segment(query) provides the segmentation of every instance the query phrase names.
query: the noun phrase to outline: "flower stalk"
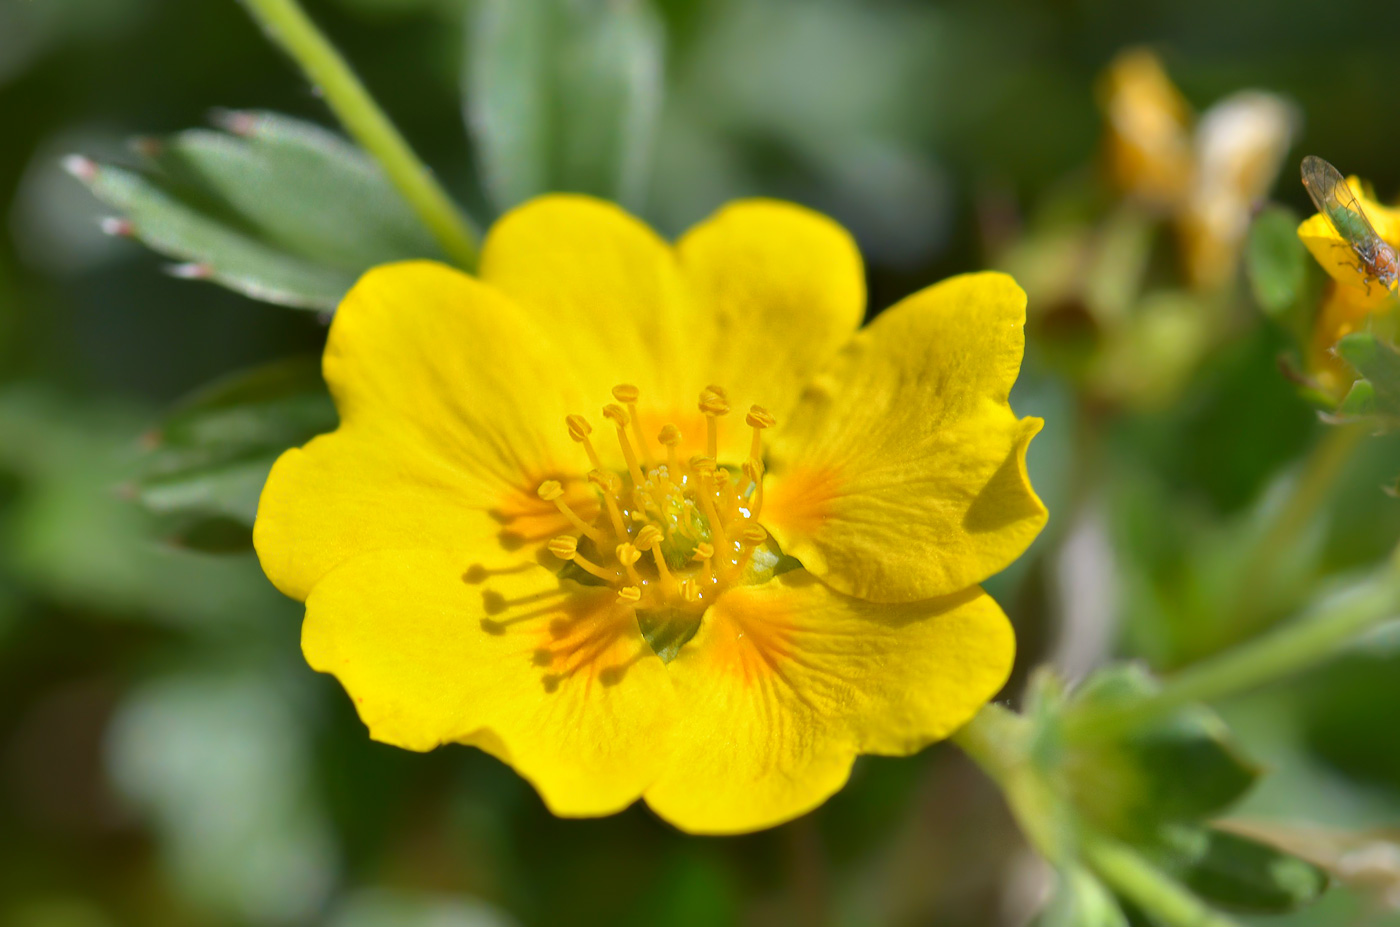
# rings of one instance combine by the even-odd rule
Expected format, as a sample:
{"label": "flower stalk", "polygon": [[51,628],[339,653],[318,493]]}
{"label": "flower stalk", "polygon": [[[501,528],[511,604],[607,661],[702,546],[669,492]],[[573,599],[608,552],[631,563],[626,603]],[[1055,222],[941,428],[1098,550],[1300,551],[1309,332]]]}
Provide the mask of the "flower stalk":
{"label": "flower stalk", "polygon": [[255,20],[259,22],[270,37],[295,60],[347,130],[381,166],[392,183],[423,222],[452,262],[465,269],[474,269],[478,254],[476,237],[465,217],[372,97],[335,47],[328,41],[295,0],[242,0]]}
{"label": "flower stalk", "polygon": [[1261,617],[1254,605],[1258,589],[1268,584],[1278,563],[1315,519],[1331,495],[1333,487],[1366,433],[1365,425],[1350,424],[1328,428],[1307,457],[1287,499],[1262,531],[1239,572],[1231,612],[1240,617],[1238,631],[1244,633],[1255,629]]}
{"label": "flower stalk", "polygon": [[1028,841],[1050,864],[1063,868],[1079,860],[1116,892],[1170,927],[1237,927],[1236,922],[1217,913],[1169,875],[1128,846],[1086,827],[1033,759],[1031,721],[993,703],[984,707],[968,724],[951,738],[1001,789],[1012,812]]}
{"label": "flower stalk", "polygon": [[1336,649],[1369,629],[1400,615],[1400,549],[1393,553],[1380,574],[1342,600],[1320,608],[1294,622],[1218,656],[1196,664],[1169,679],[1159,693],[1132,704],[1082,710],[1066,718],[1066,736],[1071,740],[1110,739],[1191,703],[1212,701],[1286,678],[1330,658]]}

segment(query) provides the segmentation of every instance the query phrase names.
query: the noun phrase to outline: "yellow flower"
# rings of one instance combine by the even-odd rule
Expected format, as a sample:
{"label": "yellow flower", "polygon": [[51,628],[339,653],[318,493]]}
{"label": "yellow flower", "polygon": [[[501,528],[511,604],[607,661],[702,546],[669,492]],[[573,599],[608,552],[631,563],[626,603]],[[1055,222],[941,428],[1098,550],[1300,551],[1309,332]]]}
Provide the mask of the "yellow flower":
{"label": "yellow flower", "polygon": [[[1386,287],[1367,275],[1360,266],[1355,252],[1327,217],[1319,212],[1300,223],[1297,234],[1311,254],[1340,287],[1346,290],[1340,297],[1358,309],[1373,311],[1386,305],[1393,295]],[[1391,246],[1400,247],[1400,209],[1387,207],[1375,201],[1357,177],[1349,176],[1347,183],[1376,233]]]}
{"label": "yellow flower", "polygon": [[[1299,224],[1297,234],[1307,249],[1332,279],[1315,322],[1307,354],[1307,367],[1322,390],[1337,399],[1341,399],[1356,379],[1355,372],[1332,352],[1341,337],[1364,328],[1369,318],[1389,312],[1395,304],[1394,293],[1363,270],[1355,252],[1325,215],[1316,213]],[[1400,246],[1400,210],[1384,206],[1374,199],[1365,185],[1355,176],[1348,176],[1347,183],[1377,234],[1391,246]]]}
{"label": "yellow flower", "polygon": [[1189,105],[1169,78],[1156,55],[1147,49],[1133,48],[1118,54],[1099,80],[1096,90],[1106,121],[1106,155],[1109,174],[1117,187],[1151,204],[1166,208],[1174,207],[1186,194],[1194,171],[1191,128],[1193,116]]}
{"label": "yellow flower", "polygon": [[909,754],[961,727],[1007,680],[1015,642],[1004,613],[976,584],[1020,555],[1047,517],[1027,480],[1023,456],[1040,420],[1015,418],[1006,400],[1021,363],[1024,295],[1009,277],[990,273],[958,277],[912,296],[857,333],[864,310],[863,266],[849,235],[828,220],[795,206],[761,200],[732,204],[670,246],[615,206],[578,196],[548,196],[505,215],[487,237],[478,279],[429,262],[373,269],[344,300],[330,331],[323,369],[342,418],[339,430],[286,453],[274,467],[261,500],[254,538],[264,570],[280,590],[307,603],[302,645],[309,664],[340,679],[375,739],[417,751],[452,742],[475,745],[513,766],[560,816],[612,814],[642,797],[660,816],[689,831],[737,833],[801,815],[842,786],[857,753]]}
{"label": "yellow flower", "polygon": [[1111,179],[1118,190],[1174,217],[1185,272],[1192,287],[1210,291],[1231,282],[1255,207],[1273,185],[1300,121],[1295,107],[1281,96],[1257,91],[1241,91],[1215,103],[1196,121],[1189,105],[1169,77],[1157,56],[1148,49],[1132,48],[1117,55],[1098,82],[1099,101],[1106,120],[1106,162]]}
{"label": "yellow flower", "polygon": [[1307,347],[1307,368],[1321,390],[1337,401],[1343,398],[1357,378],[1355,371],[1333,351],[1336,344],[1347,335],[1364,329],[1368,318],[1376,312],[1376,308],[1367,301],[1362,290],[1333,281],[1329,286],[1314,324],[1311,340]]}

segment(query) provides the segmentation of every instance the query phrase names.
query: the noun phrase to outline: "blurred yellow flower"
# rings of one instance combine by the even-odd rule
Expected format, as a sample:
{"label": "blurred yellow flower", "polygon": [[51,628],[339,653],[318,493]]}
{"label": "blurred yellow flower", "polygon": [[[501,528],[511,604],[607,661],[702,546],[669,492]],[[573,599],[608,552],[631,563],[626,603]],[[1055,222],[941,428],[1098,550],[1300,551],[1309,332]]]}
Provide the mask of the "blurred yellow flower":
{"label": "blurred yellow flower", "polygon": [[[1025,296],[1007,275],[963,275],[913,295],[858,332],[865,302],[862,264],[850,236],[827,219],[793,205],[755,200],[730,205],[671,246],[615,206],[579,196],[548,196],[505,215],[487,237],[478,279],[432,263],[391,264],[368,273],[345,299],[331,327],[323,368],[342,419],[339,429],[279,458],[261,498],[254,539],[265,572],[284,593],[307,602],[302,645],[309,664],[340,679],[375,739],[417,751],[452,742],[476,745],[514,767],[561,816],[612,814],[642,797],[661,817],[690,832],[737,832],[765,827],[804,813],[843,785],[857,753],[908,754],[958,729],[1006,682],[1015,642],[1004,613],[976,584],[1017,558],[1043,526],[1047,514],[1028,483],[1023,456],[1041,421],[1016,418],[1007,401],[1022,358]],[[578,414],[606,403],[599,419]]]}
{"label": "blurred yellow flower", "polygon": [[1194,169],[1190,127],[1193,117],[1189,105],[1169,78],[1156,55],[1147,49],[1133,48],[1118,54],[1100,78],[1097,91],[1106,122],[1106,156],[1109,173],[1117,188],[1158,207],[1172,207],[1185,196]]}
{"label": "blurred yellow flower", "polygon": [[1232,280],[1254,208],[1273,185],[1300,121],[1294,106],[1278,95],[1246,90],[1217,101],[1196,122],[1189,107],[1152,51],[1131,48],[1113,59],[1100,82],[1099,95],[1106,122],[1107,165],[1114,184],[1127,195],[1171,216],[1175,221],[1186,276],[1193,287],[1204,290],[1214,289]]}

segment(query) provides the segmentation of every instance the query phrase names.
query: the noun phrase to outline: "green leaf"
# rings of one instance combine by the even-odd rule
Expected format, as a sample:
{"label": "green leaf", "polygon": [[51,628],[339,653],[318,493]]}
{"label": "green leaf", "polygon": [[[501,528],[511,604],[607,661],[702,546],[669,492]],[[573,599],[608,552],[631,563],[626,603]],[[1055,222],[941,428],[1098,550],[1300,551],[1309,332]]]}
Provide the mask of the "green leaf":
{"label": "green leaf", "polygon": [[219,122],[228,131],[190,130],[162,140],[143,139],[135,147],[144,157],[139,170],[99,164],[78,156],[67,160],[68,170],[122,217],[107,224],[109,231],[133,236],[160,253],[186,262],[172,271],[182,277],[208,279],[264,302],[318,310],[332,310],[360,274],[377,264],[412,258],[439,258],[442,253],[374,163],[342,138],[311,124],[270,113],[237,112],[220,115]]}
{"label": "green leaf", "polygon": [[313,359],[296,359],[270,364],[220,381],[195,394],[174,410],[148,438],[150,448],[135,487],[137,498],[152,512],[181,518],[177,534],[190,539],[203,535],[199,519],[215,518],[250,526],[255,516],[258,498],[270,468],[282,451],[336,427],[338,417]]}
{"label": "green leaf", "polygon": [[225,132],[199,129],[182,132],[149,150],[150,161],[162,175],[192,193],[213,200],[219,208],[240,219],[259,238],[280,249],[353,274],[391,260],[442,256],[432,238],[397,191],[388,183],[376,163],[343,138],[316,125],[273,113],[225,112],[215,117]]}
{"label": "green leaf", "polygon": [[1282,206],[1272,205],[1260,212],[1251,225],[1245,251],[1246,272],[1255,298],[1266,314],[1278,318],[1294,307],[1303,291],[1309,257],[1297,234],[1298,218],[1292,211]]}
{"label": "green leaf", "polygon": [[190,279],[208,279],[257,300],[298,308],[332,309],[354,281],[354,275],[323,266],[283,253],[221,219],[210,216],[161,188],[146,176],[118,167],[72,162],[71,169],[101,201],[122,213],[125,223],[113,227],[133,236],[160,254],[190,262],[171,269],[174,275]]}
{"label": "green leaf", "polygon": [[1380,427],[1388,430],[1400,429],[1400,350],[1372,334],[1363,332],[1346,335],[1336,344],[1334,351],[1364,378],[1357,383],[1338,409],[1344,415],[1373,419]]}
{"label": "green leaf", "polygon": [[1164,831],[1162,844],[1154,855],[1190,889],[1215,905],[1249,913],[1272,914],[1285,913],[1311,903],[1320,897],[1329,885],[1329,878],[1322,869],[1295,856],[1242,836],[1214,828],[1182,827]]}
{"label": "green leaf", "polygon": [[467,118],[492,204],[501,212],[547,190],[592,193],[637,208],[647,182],[648,166],[662,93],[663,29],[652,8],[642,0],[481,0],[469,24],[465,102]]}
{"label": "green leaf", "polygon": [[[1218,813],[1238,800],[1256,780],[1260,771],[1236,752],[1224,723],[1208,709],[1199,706],[1184,709],[1117,739],[1087,743],[1071,751],[1064,766],[1073,800],[1092,824],[1121,838],[1136,842],[1152,840],[1161,827],[1176,823],[1197,821]],[[1128,704],[1156,690],[1158,684],[1138,665],[1121,665],[1105,668],[1085,683],[1073,702],[1077,708]]]}

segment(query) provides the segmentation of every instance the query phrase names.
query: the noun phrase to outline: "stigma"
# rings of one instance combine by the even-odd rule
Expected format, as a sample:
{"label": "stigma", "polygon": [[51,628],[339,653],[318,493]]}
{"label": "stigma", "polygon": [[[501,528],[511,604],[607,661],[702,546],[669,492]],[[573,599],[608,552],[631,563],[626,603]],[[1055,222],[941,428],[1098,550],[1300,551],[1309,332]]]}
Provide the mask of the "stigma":
{"label": "stigma", "polygon": [[771,571],[780,554],[759,521],[763,505],[763,433],[776,422],[762,406],[751,406],[743,420],[752,433],[747,456],[741,461],[718,461],[720,424],[731,411],[726,390],[710,385],[699,394],[698,407],[705,421],[704,453],[682,459],[678,450],[684,436],[675,424],[667,424],[651,437],[644,433],[637,412],[639,389],[626,383],[611,390],[614,401],[602,408],[602,419],[612,427],[623,465],[619,470],[605,467],[596,445],[593,426],[583,415],[568,415],[564,425],[588,462],[586,480],[600,500],[596,516],[586,520],[568,503],[562,482],[548,479],[537,487],[539,498],[554,505],[571,530],[548,541],[547,550],[561,562],[561,573],[585,584],[613,586],[619,604],[643,612],[700,612],[728,587],[757,581],[755,575]]}

